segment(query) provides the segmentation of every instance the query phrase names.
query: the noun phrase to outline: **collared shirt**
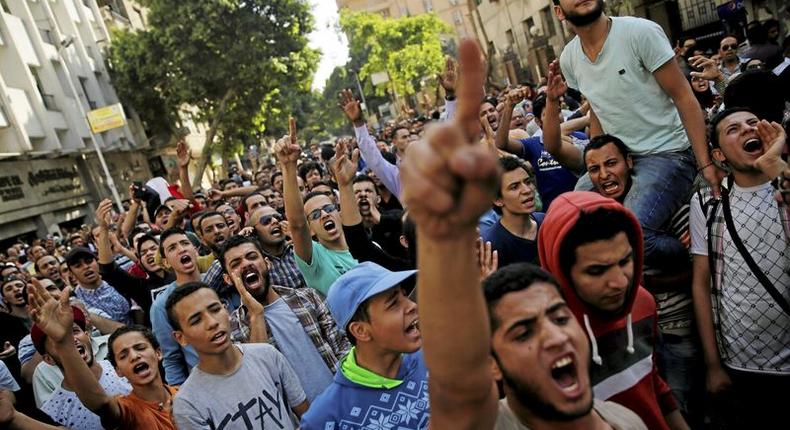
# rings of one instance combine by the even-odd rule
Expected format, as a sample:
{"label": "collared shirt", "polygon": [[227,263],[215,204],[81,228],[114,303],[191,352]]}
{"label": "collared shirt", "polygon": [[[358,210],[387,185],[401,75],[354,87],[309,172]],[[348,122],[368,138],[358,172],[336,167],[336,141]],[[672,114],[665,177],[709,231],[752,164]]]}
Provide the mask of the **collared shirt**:
{"label": "collared shirt", "polygon": [[264,252],[265,256],[270,260],[271,264],[269,273],[272,284],[277,285],[281,285],[290,288],[304,288],[306,285],[304,278],[298,268],[295,258],[294,250],[292,244],[287,244],[281,257],[278,257],[268,253]]}
{"label": "collared shirt", "polygon": [[129,313],[131,309],[129,301],[105,281],[103,281],[96,289],[89,289],[79,286],[74,290],[74,296],[86,304],[87,307],[97,308],[103,310],[110,316],[112,320],[126,324],[130,323]]}
{"label": "collared shirt", "polygon": [[[276,285],[271,286],[294,313],[330,370],[335,372],[339,361],[349,350],[351,346],[346,337],[340,333],[328,309],[316,291],[308,288],[293,289]],[[246,342],[250,336],[249,317],[245,306],[241,306],[230,314],[231,340],[235,342]],[[277,347],[276,341],[272,335],[271,328],[267,325],[267,335],[269,343]]]}

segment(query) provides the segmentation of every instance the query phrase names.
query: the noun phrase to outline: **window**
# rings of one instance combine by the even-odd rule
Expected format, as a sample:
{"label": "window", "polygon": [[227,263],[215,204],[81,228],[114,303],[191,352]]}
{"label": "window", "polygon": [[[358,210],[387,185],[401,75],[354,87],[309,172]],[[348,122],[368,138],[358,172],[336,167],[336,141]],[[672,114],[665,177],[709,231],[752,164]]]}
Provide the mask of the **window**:
{"label": "window", "polygon": [[511,46],[515,44],[515,39],[512,30],[506,30],[506,32],[505,32],[508,44],[509,45]]}
{"label": "window", "polygon": [[544,34],[545,36],[550,37],[556,35],[556,29],[554,24],[552,8],[547,7],[541,10],[541,17],[543,22]]}
{"label": "window", "polygon": [[494,43],[491,41],[489,41],[488,44],[488,53],[489,55],[493,55],[496,54],[496,49]]}
{"label": "window", "polygon": [[423,7],[426,12],[432,12],[433,10],[432,0],[423,0]]}
{"label": "window", "polygon": [[522,23],[523,31],[528,44],[530,43],[531,37],[530,30],[533,25],[534,25],[532,17],[522,21]]}

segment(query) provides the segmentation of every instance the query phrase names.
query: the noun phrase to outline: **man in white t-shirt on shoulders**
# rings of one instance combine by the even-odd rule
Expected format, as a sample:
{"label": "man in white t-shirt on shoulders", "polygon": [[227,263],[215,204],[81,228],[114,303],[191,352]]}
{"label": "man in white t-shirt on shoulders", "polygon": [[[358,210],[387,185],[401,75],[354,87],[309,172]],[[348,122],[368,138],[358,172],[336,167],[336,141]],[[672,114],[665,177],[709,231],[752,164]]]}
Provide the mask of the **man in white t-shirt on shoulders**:
{"label": "man in white t-shirt on shoulders", "polygon": [[[758,161],[782,152],[786,137],[780,125],[760,120],[746,108],[730,108],[717,115],[711,122],[710,135],[713,158],[729,166],[732,173],[727,180],[729,191],[724,191],[721,200],[714,200],[707,189],[690,199],[691,252],[694,258],[693,297],[697,323],[707,368],[707,390],[712,395],[731,392],[738,403],[735,407],[716,407],[717,415],[730,413],[734,416],[721,416],[728,422],[735,422],[734,428],[773,428],[786,414],[786,400],[772,389],[790,384],[790,248],[788,229],[788,207],[775,200],[770,178],[758,168]],[[745,253],[739,251],[738,238]]]}
{"label": "man in white t-shirt on shoulders", "polygon": [[[608,17],[603,12],[604,0],[553,0],[556,15],[571,26],[577,36],[568,43],[561,54],[560,67],[569,87],[579,90],[590,101],[591,137],[606,134],[617,136],[626,144],[633,155],[635,176],[633,185],[623,204],[637,215],[645,233],[645,264],[659,269],[671,267],[677,256],[686,252],[682,243],[662,228],[686,201],[698,170],[718,194],[721,172],[710,160],[706,144],[704,118],[688,82],[677,63],[674,52],[662,28],[654,22],[636,17]],[[577,185],[576,190],[591,190],[591,183],[585,175]]]}

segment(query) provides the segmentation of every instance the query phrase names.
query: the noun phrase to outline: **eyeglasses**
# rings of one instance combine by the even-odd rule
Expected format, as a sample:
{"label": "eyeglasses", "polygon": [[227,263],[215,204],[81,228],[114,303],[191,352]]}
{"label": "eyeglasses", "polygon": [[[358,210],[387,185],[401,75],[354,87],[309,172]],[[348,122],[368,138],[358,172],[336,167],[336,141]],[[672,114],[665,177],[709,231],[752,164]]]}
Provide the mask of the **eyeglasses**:
{"label": "eyeglasses", "polygon": [[720,48],[722,51],[733,50],[737,49],[738,45],[736,44],[728,44],[724,45],[721,45]]}
{"label": "eyeglasses", "polygon": [[307,214],[308,220],[313,221],[318,220],[321,216],[322,211],[328,214],[339,210],[339,206],[331,203],[319,208],[314,210]]}
{"label": "eyeglasses", "polygon": [[259,219],[259,223],[264,226],[267,226],[271,224],[273,220],[275,220],[279,222],[283,221],[283,216],[277,213],[273,214],[267,215],[264,215]]}

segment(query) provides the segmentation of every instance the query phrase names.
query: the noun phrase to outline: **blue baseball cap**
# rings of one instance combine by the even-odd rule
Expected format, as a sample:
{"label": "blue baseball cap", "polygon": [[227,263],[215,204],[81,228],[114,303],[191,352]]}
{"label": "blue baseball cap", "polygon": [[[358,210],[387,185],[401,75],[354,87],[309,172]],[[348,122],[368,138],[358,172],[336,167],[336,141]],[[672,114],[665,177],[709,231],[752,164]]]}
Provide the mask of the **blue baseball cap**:
{"label": "blue baseball cap", "polygon": [[339,329],[344,332],[358,308],[365,300],[394,287],[418,272],[413,270],[393,272],[373,262],[363,262],[339,277],[330,287],[327,297],[327,305],[336,322]]}

